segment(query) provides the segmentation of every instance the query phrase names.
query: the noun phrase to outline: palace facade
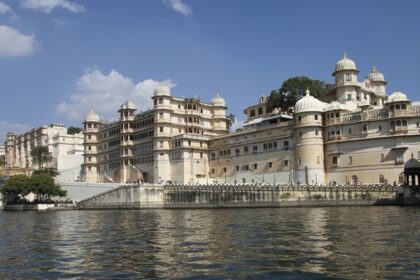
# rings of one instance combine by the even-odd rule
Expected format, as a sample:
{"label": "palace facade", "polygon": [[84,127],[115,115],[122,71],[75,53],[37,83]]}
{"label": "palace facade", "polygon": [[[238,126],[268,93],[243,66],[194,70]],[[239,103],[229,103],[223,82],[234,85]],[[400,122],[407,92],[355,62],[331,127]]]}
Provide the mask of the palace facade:
{"label": "palace facade", "polygon": [[83,162],[83,144],[84,138],[82,133],[72,134],[67,134],[67,128],[60,124],[52,124],[38,127],[19,135],[9,132],[5,144],[6,169],[19,169],[23,171],[30,171],[39,168],[33,161],[31,156],[31,152],[33,148],[41,146],[47,146],[52,158],[50,162],[46,163],[46,167],[55,167],[60,174],[58,178],[63,181],[71,181],[80,179],[81,165]]}
{"label": "palace facade", "polygon": [[259,103],[245,109],[247,120],[242,129],[228,133],[225,100],[219,96],[214,97],[209,104],[195,98],[189,99],[173,97],[168,86],[161,85],[154,91],[154,109],[137,114],[134,104],[128,101],[121,106],[119,122],[104,123],[94,111],[89,112],[84,123],[85,128],[83,178],[87,181],[135,182],[140,181],[159,183],[165,182],[182,183],[281,183],[324,184],[335,182],[342,184],[379,183],[402,183],[404,162],[413,157],[420,158],[420,103],[411,101],[403,92],[395,92],[388,96],[386,92],[387,83],[383,75],[374,66],[363,81],[359,81],[359,72],[354,61],[344,55],[336,64],[332,74],[335,79],[334,89],[327,95],[328,103],[319,101],[308,92],[295,104],[293,116],[276,110],[270,111],[267,106],[267,97],[261,97]]}

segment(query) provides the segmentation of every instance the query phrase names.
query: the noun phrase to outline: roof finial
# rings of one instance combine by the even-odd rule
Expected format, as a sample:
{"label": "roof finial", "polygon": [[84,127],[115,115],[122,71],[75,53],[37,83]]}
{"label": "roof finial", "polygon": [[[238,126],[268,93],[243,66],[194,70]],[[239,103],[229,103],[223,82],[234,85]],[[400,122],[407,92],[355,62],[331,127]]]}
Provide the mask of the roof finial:
{"label": "roof finial", "polygon": [[377,70],[376,71],[376,66],[374,64],[372,67],[372,72],[376,72]]}
{"label": "roof finial", "polygon": [[310,96],[310,91],[308,87],[305,92],[307,94],[304,96]]}
{"label": "roof finial", "polygon": [[344,52],[342,56],[342,59],[346,59],[347,58],[347,54]]}

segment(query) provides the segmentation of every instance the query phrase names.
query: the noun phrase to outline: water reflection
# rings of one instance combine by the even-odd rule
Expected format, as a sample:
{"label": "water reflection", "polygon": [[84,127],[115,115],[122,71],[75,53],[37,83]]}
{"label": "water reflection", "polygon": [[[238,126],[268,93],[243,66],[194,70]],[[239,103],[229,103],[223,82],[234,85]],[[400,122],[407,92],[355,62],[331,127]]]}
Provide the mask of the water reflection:
{"label": "water reflection", "polygon": [[337,208],[240,209],[178,210],[107,211],[67,211],[38,213],[32,212],[19,213],[5,212],[0,213],[0,278],[76,278],[80,277],[95,278],[183,278],[270,278],[287,277],[291,279],[360,278],[368,279],[383,278],[418,278],[420,274],[420,249],[419,208],[378,207],[345,207]]}

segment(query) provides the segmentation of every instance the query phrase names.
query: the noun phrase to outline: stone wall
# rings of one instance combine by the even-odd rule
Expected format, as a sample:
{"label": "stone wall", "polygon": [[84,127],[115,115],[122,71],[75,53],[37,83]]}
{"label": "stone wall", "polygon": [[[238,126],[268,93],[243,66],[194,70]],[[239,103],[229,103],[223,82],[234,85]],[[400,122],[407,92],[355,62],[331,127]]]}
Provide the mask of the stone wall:
{"label": "stone wall", "polygon": [[222,185],[128,185],[93,196],[78,203],[79,209],[111,209],[120,208],[127,209],[150,208],[210,208],[233,207],[278,207],[301,206],[331,206],[354,205],[374,205],[395,204],[396,187],[389,185],[339,186],[274,185]]}

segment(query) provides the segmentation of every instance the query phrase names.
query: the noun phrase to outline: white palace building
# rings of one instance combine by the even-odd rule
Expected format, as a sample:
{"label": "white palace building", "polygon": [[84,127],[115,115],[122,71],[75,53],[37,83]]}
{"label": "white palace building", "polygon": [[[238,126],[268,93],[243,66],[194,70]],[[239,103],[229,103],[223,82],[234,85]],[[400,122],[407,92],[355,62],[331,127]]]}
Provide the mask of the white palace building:
{"label": "white palace building", "polygon": [[247,120],[243,128],[235,132],[228,133],[225,100],[217,95],[208,104],[196,98],[180,98],[172,96],[169,87],[163,84],[156,88],[153,95],[154,109],[137,114],[135,105],[129,100],[119,108],[120,120],[112,123],[103,122],[93,110],[87,114],[84,124],[84,163],[82,167],[82,177],[85,181],[108,182],[199,183],[280,183],[325,184],[335,182],[339,184],[384,183],[402,183],[404,164],[410,157],[420,158],[420,103],[411,101],[403,92],[386,93],[386,81],[383,74],[373,68],[363,81],[359,81],[359,72],[354,61],[345,56],[336,63],[333,74],[335,81],[334,90],[326,97],[331,102],[325,103],[311,96],[309,91],[295,104],[293,116],[274,110],[270,113],[267,109],[267,97],[261,97],[259,103],[245,109]]}

